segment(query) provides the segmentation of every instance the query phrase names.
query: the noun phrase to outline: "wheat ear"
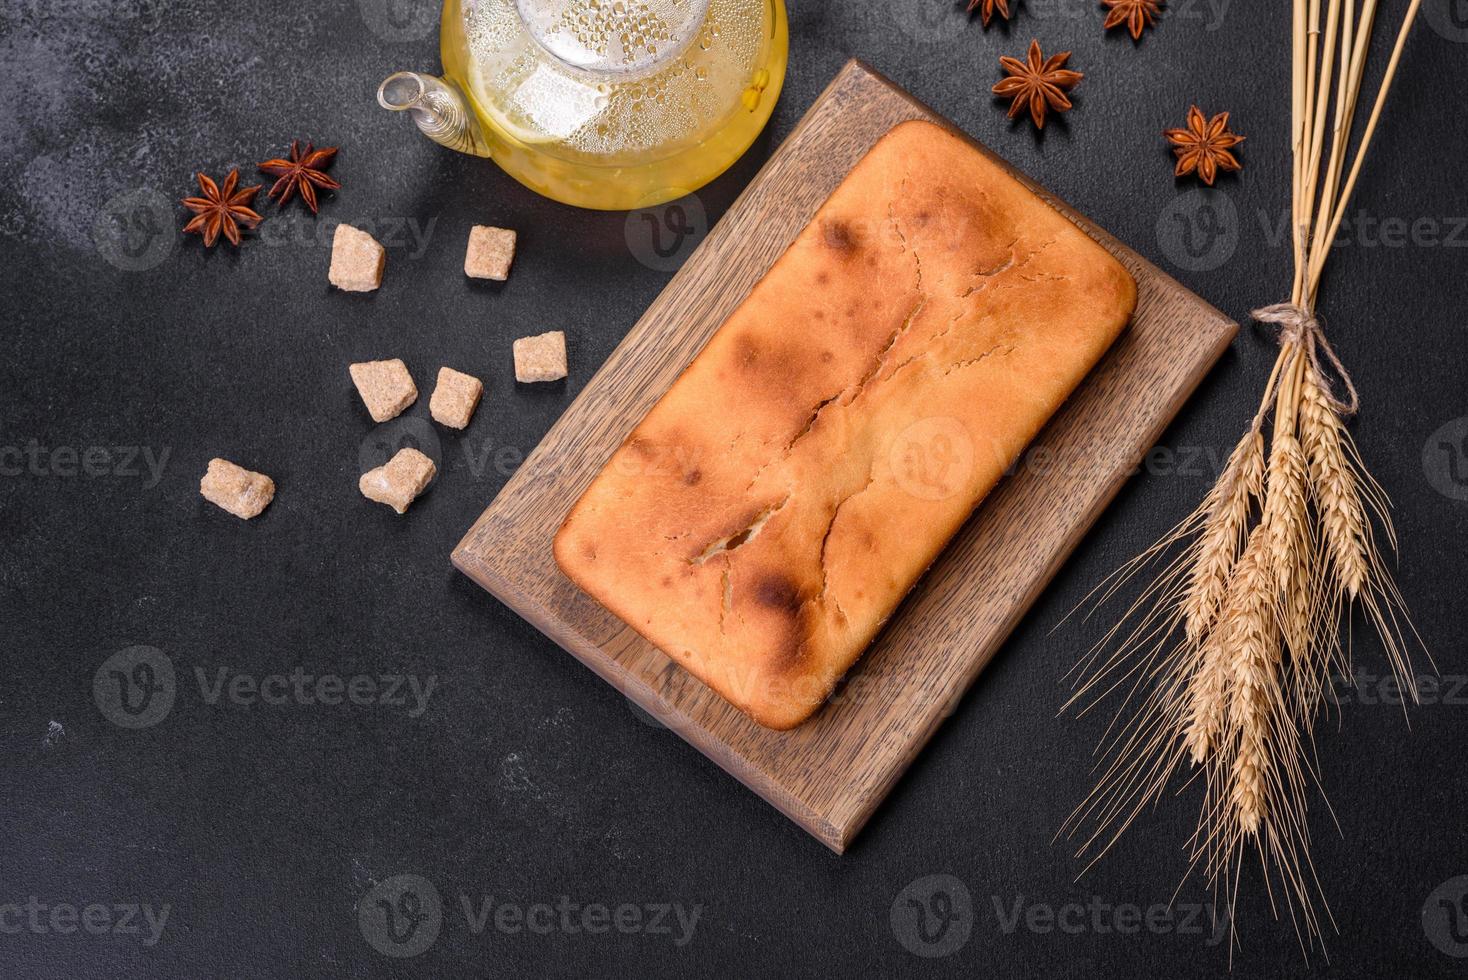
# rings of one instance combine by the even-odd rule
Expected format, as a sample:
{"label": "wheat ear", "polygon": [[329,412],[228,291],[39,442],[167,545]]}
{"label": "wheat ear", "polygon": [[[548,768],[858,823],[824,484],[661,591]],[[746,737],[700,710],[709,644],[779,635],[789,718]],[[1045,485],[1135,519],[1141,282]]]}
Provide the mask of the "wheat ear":
{"label": "wheat ear", "polygon": [[1223,631],[1212,629],[1224,605],[1253,504],[1262,494],[1264,448],[1259,417],[1232,452],[1220,478],[1204,503],[1205,519],[1191,552],[1192,568],[1180,603],[1184,620],[1184,647],[1195,647],[1196,668],[1188,683],[1186,727],[1183,740],[1193,764],[1201,764],[1215,744],[1224,716],[1228,667]]}
{"label": "wheat ear", "polygon": [[1228,650],[1223,638],[1227,630],[1219,629],[1208,634],[1201,646],[1198,666],[1189,684],[1187,692],[1188,712],[1183,741],[1195,766],[1204,763],[1214,748],[1224,720],[1229,678]]}
{"label": "wheat ear", "polygon": [[1241,549],[1243,536],[1253,503],[1261,497],[1264,463],[1264,441],[1258,418],[1233,450],[1219,480],[1210,491],[1205,504],[1207,515],[1195,546],[1195,558],[1187,590],[1182,601],[1186,639],[1198,642],[1215,620],[1227,592],[1229,575]]}
{"label": "wheat ear", "polygon": [[1230,726],[1238,738],[1232,766],[1231,802],[1238,825],[1246,832],[1255,833],[1268,814],[1269,777],[1271,766],[1271,729],[1275,723],[1272,692],[1277,682],[1279,666],[1278,634],[1273,613],[1274,596],[1270,580],[1267,533],[1261,526],[1254,531],[1232,582],[1228,614],[1229,686],[1228,713]]}
{"label": "wheat ear", "polygon": [[1307,520],[1307,468],[1304,453],[1299,442],[1290,431],[1276,431],[1271,448],[1267,494],[1263,523],[1267,536],[1267,563],[1278,606],[1278,615],[1281,632],[1292,656],[1303,661],[1309,661],[1312,642],[1310,626],[1312,570],[1312,551]]}
{"label": "wheat ear", "polygon": [[1343,424],[1331,407],[1318,374],[1309,367],[1301,392],[1300,430],[1308,456],[1311,488],[1320,519],[1323,544],[1333,575],[1352,600],[1357,598],[1368,577],[1366,521],[1355,478],[1343,446]]}

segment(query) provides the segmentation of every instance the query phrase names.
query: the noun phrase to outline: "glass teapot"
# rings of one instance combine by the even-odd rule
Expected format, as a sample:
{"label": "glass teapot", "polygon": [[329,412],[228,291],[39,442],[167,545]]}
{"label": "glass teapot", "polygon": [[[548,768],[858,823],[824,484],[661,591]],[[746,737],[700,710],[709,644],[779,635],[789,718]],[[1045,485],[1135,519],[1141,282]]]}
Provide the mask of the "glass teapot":
{"label": "glass teapot", "polygon": [[768,121],[782,84],[788,52],[788,28],[783,0],[444,0],[440,41],[444,78],[407,71],[392,74],[379,86],[378,101],[385,109],[407,112],[426,135],[449,148],[491,158],[519,182],[547,197],[579,207],[613,210],[647,207],[683,196],[719,175],[745,151]]}

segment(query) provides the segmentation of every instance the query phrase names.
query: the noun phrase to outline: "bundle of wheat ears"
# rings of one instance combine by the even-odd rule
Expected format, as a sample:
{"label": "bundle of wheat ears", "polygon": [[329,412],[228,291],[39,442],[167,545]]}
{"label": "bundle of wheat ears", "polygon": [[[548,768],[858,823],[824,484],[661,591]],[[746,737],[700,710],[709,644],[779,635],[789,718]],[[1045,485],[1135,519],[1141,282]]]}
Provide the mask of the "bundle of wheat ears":
{"label": "bundle of wheat ears", "polygon": [[1397,547],[1384,494],[1365,469],[1343,421],[1358,408],[1355,388],[1327,341],[1313,311],[1323,268],[1366,156],[1420,0],[1410,2],[1364,129],[1351,154],[1352,132],[1377,6],[1376,0],[1293,0],[1293,282],[1291,301],[1255,311],[1254,318],[1277,327],[1280,351],[1257,413],[1204,502],[1165,538],[1101,585],[1103,598],[1144,569],[1162,569],[1080,666],[1075,702],[1088,708],[1114,695],[1124,702],[1099,749],[1099,783],[1064,828],[1082,841],[1079,853],[1098,859],[1142,811],[1158,800],[1180,770],[1204,787],[1198,829],[1188,844],[1189,871],[1201,869],[1230,925],[1242,872],[1257,861],[1275,913],[1290,917],[1306,951],[1321,940],[1330,915],[1309,852],[1308,796],[1315,774],[1312,729],[1335,678],[1350,676],[1350,647],[1341,636],[1356,608],[1373,624],[1399,683],[1415,696],[1407,650],[1414,633],[1378,547]]}

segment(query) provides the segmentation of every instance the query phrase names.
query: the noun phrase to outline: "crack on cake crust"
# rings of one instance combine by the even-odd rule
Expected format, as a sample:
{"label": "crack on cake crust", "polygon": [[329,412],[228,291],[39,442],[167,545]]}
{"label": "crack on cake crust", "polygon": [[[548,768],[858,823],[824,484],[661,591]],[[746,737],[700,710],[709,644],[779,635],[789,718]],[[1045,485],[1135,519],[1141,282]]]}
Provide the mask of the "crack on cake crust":
{"label": "crack on cake crust", "polygon": [[787,441],[780,458],[787,458],[793,450],[796,443],[811,431],[815,425],[821,413],[828,406],[840,398],[845,389],[822,399],[816,404],[810,413],[805,423],[797,433]]}
{"label": "crack on cake crust", "polygon": [[[1009,254],[1005,261],[988,269],[974,271],[970,277],[982,279],[982,282],[969,285],[957,298],[964,299],[987,288],[994,279],[1007,272],[1016,272],[1024,267],[1036,257],[1058,241],[1054,238],[1046,240],[1020,257],[1014,250],[1022,238],[1016,237],[1005,247]],[[1021,280],[1034,281],[1021,276]]]}
{"label": "crack on cake crust", "polygon": [[[895,201],[889,201],[887,208],[888,218],[899,241],[903,252],[911,254],[915,265],[916,281],[916,288],[919,293],[923,293],[923,275],[921,258],[915,247],[910,244],[896,217],[895,210]],[[899,184],[897,193],[901,195],[909,180],[909,175],[905,174]]]}
{"label": "crack on cake crust", "polygon": [[1036,257],[1058,242],[1058,238],[1051,238],[1045,240],[1025,254],[1023,257],[1016,260],[1008,271],[1017,271],[1030,263]]}
{"label": "crack on cake crust", "polygon": [[963,317],[966,311],[960,310],[951,317],[948,324],[941,330],[931,336],[923,350],[907,358],[893,368],[888,377],[893,377],[907,367],[930,354],[938,341],[952,332]]}
{"label": "crack on cake crust", "polygon": [[1017,260],[1015,249],[1021,238],[1017,236],[1011,240],[1005,248],[1007,256],[1004,261],[986,270],[977,270],[971,273],[971,278],[980,278],[985,281],[971,285],[958,295],[958,299],[964,299],[988,286],[991,279],[1015,267]]}
{"label": "crack on cake crust", "polygon": [[[877,356],[873,367],[853,383],[822,399],[813,406],[803,426],[790,437],[775,458],[757,468],[745,491],[753,489],[767,470],[788,460],[801,440],[811,433],[823,411],[833,404],[848,406],[857,400],[869,384],[880,379],[891,353],[910,329],[930,300],[924,289],[922,263],[918,250],[909,240],[896,216],[895,201],[889,201],[887,207],[888,219],[898,239],[902,252],[912,256],[914,264],[914,289],[919,295],[918,301],[894,330]],[[823,225],[823,237],[827,245],[849,247],[853,244],[849,229],[838,221]],[[911,176],[905,173],[898,185],[897,196],[901,195]]]}
{"label": "crack on cake crust", "polygon": [[880,374],[892,349],[897,345],[927,304],[927,296],[922,296],[914,307],[894,330],[876,358],[873,367],[854,382],[834,394],[823,399],[814,406],[805,424],[790,438],[777,456],[759,467],[750,480],[746,492],[754,488],[768,469],[785,462],[791,457],[798,443],[810,434],[823,411],[833,404],[843,407],[851,405]]}
{"label": "crack on cake crust", "polygon": [[791,499],[788,495],[777,504],[765,508],[755,515],[745,527],[734,533],[716,539],[687,561],[690,565],[700,566],[716,555],[726,555],[754,539],[772,517],[782,509]]}
{"label": "crack on cake crust", "polygon": [[[888,201],[888,218],[904,253],[910,253],[914,259],[915,286],[920,298],[894,330],[876,356],[873,366],[854,382],[834,394],[823,398],[813,406],[804,424],[787,441],[775,457],[757,468],[749,482],[746,493],[752,490],[769,469],[790,460],[799,443],[813,431],[823,413],[834,404],[842,408],[852,405],[872,384],[889,379],[913,363],[932,356],[938,341],[954,331],[964,316],[964,311],[957,312],[943,329],[929,337],[923,349],[886,371],[890,355],[908,333],[931,299],[924,291],[921,258],[903,231],[895,212],[895,202]],[[1056,238],[1047,239],[1021,255],[1015,251],[1023,236],[1015,236],[1006,247],[1008,258],[997,266],[972,273],[986,281],[968,287],[956,298],[964,299],[988,285],[995,278],[1006,273],[1016,273],[1056,242]],[[701,555],[692,560],[692,564],[701,565],[714,555],[736,548],[754,535],[742,538],[738,535],[712,543]],[[1011,345],[999,344],[977,356],[959,361],[944,369],[943,376],[975,364],[1007,347],[1002,353],[1006,355],[1016,349]],[[905,175],[899,186],[899,194],[908,179]],[[755,534],[764,521],[756,519]],[[1019,276],[1023,281],[1034,281],[1028,277]],[[824,579],[824,556],[822,566]]]}
{"label": "crack on cake crust", "polygon": [[1013,353],[1017,348],[1013,345],[1001,343],[975,356],[958,361],[951,365],[943,372],[943,377],[955,371],[966,368],[981,362],[993,355],[1004,356]]}
{"label": "crack on cake crust", "polygon": [[844,400],[843,404],[848,405],[854,402],[868,385],[875,380],[880,380],[880,375],[892,351],[906,334],[927,304],[928,298],[924,295],[893,332],[885,346],[878,354],[873,368],[859,379],[851,388],[852,392],[851,397]]}
{"label": "crack on cake crust", "polygon": [[1004,261],[988,270],[978,270],[973,273],[974,276],[989,278],[1000,274],[1014,265],[1017,259],[1015,249],[1023,236],[1016,236],[1006,245],[1004,250],[1008,253],[1007,257]]}
{"label": "crack on cake crust", "polygon": [[721,601],[718,622],[719,630],[721,634],[725,632],[725,625],[727,617],[733,606],[732,578],[728,560],[727,559],[721,575]]}
{"label": "crack on cake crust", "polygon": [[821,574],[821,584],[819,592],[812,600],[819,601],[829,600],[843,619],[848,618],[838,599],[828,591],[829,579],[829,568],[827,564],[827,555],[828,545],[837,520],[843,508],[855,497],[869,489],[875,483],[875,475],[870,472],[863,486],[846,495],[833,507],[820,543],[819,554],[819,563]]}

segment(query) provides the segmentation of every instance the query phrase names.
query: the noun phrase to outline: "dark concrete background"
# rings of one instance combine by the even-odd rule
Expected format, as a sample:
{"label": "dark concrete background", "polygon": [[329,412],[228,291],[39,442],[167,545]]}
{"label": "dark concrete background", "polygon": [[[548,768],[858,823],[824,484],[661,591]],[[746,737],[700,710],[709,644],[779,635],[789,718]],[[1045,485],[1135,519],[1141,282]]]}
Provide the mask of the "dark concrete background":
{"label": "dark concrete background", "polygon": [[[449,567],[450,548],[669,279],[642,222],[538,200],[488,163],[443,151],[373,104],[375,84],[395,68],[436,69],[435,6],[421,0],[320,4],[143,0],[3,0],[0,57],[8,84],[1,118],[0,631],[0,974],[6,977],[201,976],[802,975],[944,971],[974,976],[1225,975],[1229,958],[1189,909],[1209,896],[1195,879],[1181,888],[1178,913],[1129,933],[1114,907],[1165,902],[1182,875],[1196,792],[1150,813],[1089,876],[1053,834],[1090,785],[1089,755],[1105,720],[1057,718],[1066,671],[1110,619],[1060,622],[1098,580],[1189,511],[1252,411],[1274,349],[1249,327],[846,856],[838,859]],[[1464,893],[1466,671],[1463,544],[1468,515],[1465,291],[1468,22],[1461,0],[1428,0],[1329,273],[1322,309],[1366,404],[1352,431],[1397,508],[1401,587],[1446,679],[1409,718],[1382,698],[1380,645],[1356,623],[1359,687],[1319,739],[1321,777],[1340,825],[1314,803],[1315,863],[1340,929],[1311,970],[1345,976],[1461,976],[1465,961],[1438,901]],[[793,2],[791,70],[768,134],[697,202],[715,221],[848,56],[865,58],[1233,316],[1284,297],[1287,281],[1287,4],[1184,0],[1139,44],[1102,28],[1090,0],[1032,1],[987,32],[947,0]],[[338,191],[315,222],[260,200],[269,223],[238,252],[174,235],[195,168],[216,174],[282,153],[293,136],[341,146]],[[991,100],[999,53],[1019,54],[1033,35],[1087,73],[1074,111],[1038,137]],[[1160,129],[1180,123],[1190,103],[1233,112],[1247,167],[1208,193],[1173,178]],[[399,675],[433,687],[421,712],[361,687],[361,704],[258,703],[211,686],[296,672],[336,677]],[[109,658],[138,645],[176,672],[171,709],[148,727],[123,728],[98,709],[92,680]],[[430,432],[441,477],[405,518],[359,496],[355,479],[385,440]],[[415,959],[387,959],[359,928],[358,911],[395,898],[404,873],[432,883],[442,901],[438,938]],[[1234,976],[1272,976],[1305,968],[1289,923],[1272,921],[1256,874],[1246,874]],[[346,296],[326,286],[330,220],[368,226],[391,245],[385,284],[373,296]],[[375,431],[347,380],[351,360],[404,357],[424,394],[397,428]],[[214,454],[272,474],[280,493],[263,517],[246,525],[199,499],[196,482]],[[481,221],[520,229],[515,273],[503,287],[468,283],[460,270],[467,228]],[[440,363],[482,375],[486,400],[463,436],[429,426],[426,398]],[[510,340],[549,328],[568,332],[572,373],[562,385],[515,386]],[[892,914],[940,890],[956,921],[930,944]],[[161,927],[123,928],[126,905],[168,914]],[[588,935],[579,915],[602,908],[624,927]],[[462,903],[493,910],[478,932]],[[107,244],[120,226],[133,253]]]}

